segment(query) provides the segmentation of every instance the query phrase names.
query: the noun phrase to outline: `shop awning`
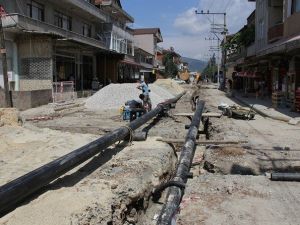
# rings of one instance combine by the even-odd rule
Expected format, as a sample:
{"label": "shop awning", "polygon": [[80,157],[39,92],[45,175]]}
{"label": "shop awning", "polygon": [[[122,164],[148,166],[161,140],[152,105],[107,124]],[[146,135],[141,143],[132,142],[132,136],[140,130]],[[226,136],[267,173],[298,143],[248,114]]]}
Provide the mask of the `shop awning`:
{"label": "shop awning", "polygon": [[300,35],[295,35],[295,36],[287,38],[282,39],[277,42],[274,43],[269,45],[265,48],[261,50],[256,54],[259,56],[261,56],[275,53],[282,52],[288,52],[295,49],[300,48]]}
{"label": "shop awning", "polygon": [[121,60],[120,63],[127,64],[135,66],[142,67],[140,64],[133,61],[128,60],[124,59],[126,60]]}

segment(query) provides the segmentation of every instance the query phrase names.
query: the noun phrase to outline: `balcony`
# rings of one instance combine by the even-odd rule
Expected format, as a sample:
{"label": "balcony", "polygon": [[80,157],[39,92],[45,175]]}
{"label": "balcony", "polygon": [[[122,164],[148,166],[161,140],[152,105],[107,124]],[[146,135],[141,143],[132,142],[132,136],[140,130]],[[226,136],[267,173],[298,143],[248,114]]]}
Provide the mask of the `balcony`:
{"label": "balcony", "polygon": [[72,11],[72,14],[80,15],[83,17],[93,17],[102,21],[103,22],[110,22],[110,18],[107,12],[104,11],[98,8],[93,4],[87,1],[83,0],[63,0],[65,1],[57,0],[51,0],[51,2],[58,5],[62,7],[66,7],[67,9]]}
{"label": "balcony", "polygon": [[118,53],[125,54],[129,54],[133,55],[133,51],[130,53],[127,48],[131,46],[132,50],[133,50],[134,44],[134,38],[133,36],[127,29],[119,27],[114,24],[110,23],[103,23],[102,26],[101,31],[103,34],[107,48]]}
{"label": "balcony", "polygon": [[163,48],[157,45],[155,51],[156,49],[156,53],[163,54]]}
{"label": "balcony", "polygon": [[27,32],[28,33],[43,34],[47,34],[64,38],[64,39],[95,47],[101,49],[106,49],[104,42],[96,39],[84,36],[80,34],[57,27],[53,25],[21,15],[17,14],[10,14],[5,17],[3,17],[2,22],[3,22],[3,26],[6,30],[17,33]]}
{"label": "balcony", "polygon": [[284,24],[282,23],[281,23],[274,25],[275,26],[269,28],[268,33],[268,42],[271,43],[276,41],[282,38],[284,33]]}

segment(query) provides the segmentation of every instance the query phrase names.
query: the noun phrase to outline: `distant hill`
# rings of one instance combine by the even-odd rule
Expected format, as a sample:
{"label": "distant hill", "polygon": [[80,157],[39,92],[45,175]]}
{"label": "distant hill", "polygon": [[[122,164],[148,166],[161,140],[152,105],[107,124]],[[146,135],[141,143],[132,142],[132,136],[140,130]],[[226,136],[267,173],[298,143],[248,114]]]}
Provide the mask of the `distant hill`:
{"label": "distant hill", "polygon": [[181,57],[181,58],[183,62],[187,62],[189,64],[188,66],[190,71],[194,72],[198,71],[202,72],[202,70],[206,67],[207,63],[207,62],[200,60],[190,58],[186,57]]}

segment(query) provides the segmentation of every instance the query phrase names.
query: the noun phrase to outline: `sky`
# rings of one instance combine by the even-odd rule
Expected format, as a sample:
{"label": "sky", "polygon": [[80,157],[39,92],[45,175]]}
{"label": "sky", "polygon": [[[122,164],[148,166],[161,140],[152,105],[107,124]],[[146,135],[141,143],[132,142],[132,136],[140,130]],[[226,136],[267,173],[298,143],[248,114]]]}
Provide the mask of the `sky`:
{"label": "sky", "polygon": [[168,49],[173,46],[177,52],[182,56],[203,60],[207,60],[212,54],[209,50],[209,45],[217,45],[216,41],[208,41],[204,38],[211,38],[214,36],[210,32],[210,21],[214,21],[216,23],[222,24],[224,20],[222,15],[216,16],[196,15],[194,10],[205,11],[227,13],[227,24],[229,33],[234,33],[241,29],[247,22],[247,18],[255,8],[255,3],[249,2],[246,0],[122,0],[121,2],[124,10],[134,17],[135,21],[130,27],[135,28],[160,27],[164,41],[158,45]]}

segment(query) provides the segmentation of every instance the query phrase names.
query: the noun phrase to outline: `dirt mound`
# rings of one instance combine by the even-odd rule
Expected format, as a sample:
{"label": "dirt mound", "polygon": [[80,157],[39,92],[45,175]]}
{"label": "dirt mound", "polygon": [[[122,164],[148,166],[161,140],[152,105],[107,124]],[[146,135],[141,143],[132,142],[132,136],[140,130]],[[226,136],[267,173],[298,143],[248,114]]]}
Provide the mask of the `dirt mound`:
{"label": "dirt mound", "polygon": [[[88,109],[95,110],[118,109],[125,104],[128,100],[138,99],[139,94],[141,94],[141,90],[137,89],[137,84],[129,83],[125,83],[123,84],[111,84],[105,87],[86,100],[86,106]],[[153,108],[157,106],[156,105],[166,100],[174,97],[175,96],[163,88],[159,86],[154,84],[150,84],[149,87],[151,91],[150,96]]]}
{"label": "dirt mound", "polygon": [[162,87],[167,90],[171,93],[175,95],[177,95],[183,92],[184,90],[180,85],[171,79],[159,79],[157,80],[156,80],[154,84],[155,84]]}

